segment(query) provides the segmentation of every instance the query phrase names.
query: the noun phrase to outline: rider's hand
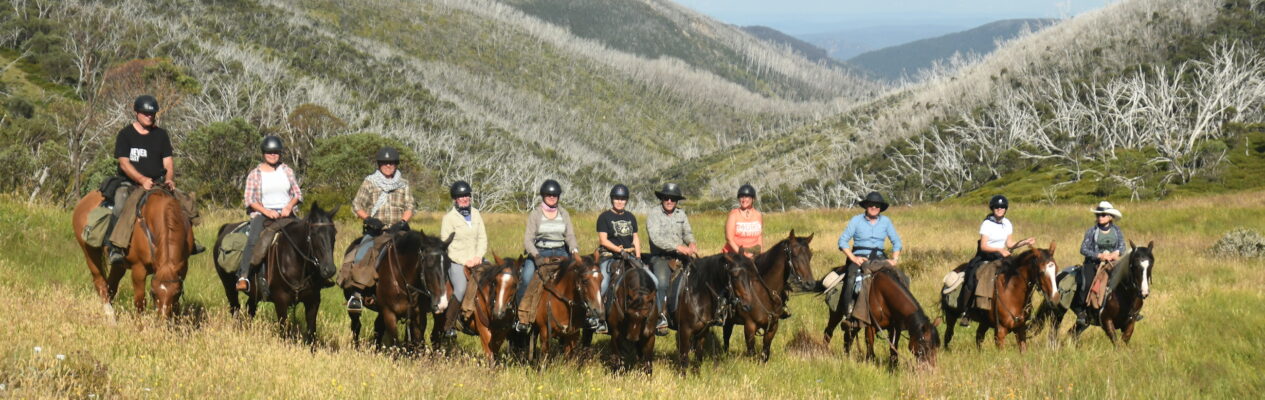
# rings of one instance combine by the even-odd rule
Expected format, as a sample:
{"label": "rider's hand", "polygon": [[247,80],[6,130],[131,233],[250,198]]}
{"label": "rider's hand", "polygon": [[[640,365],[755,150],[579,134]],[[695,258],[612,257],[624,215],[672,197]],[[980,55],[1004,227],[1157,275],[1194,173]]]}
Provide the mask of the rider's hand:
{"label": "rider's hand", "polygon": [[893,259],[889,259],[888,261],[890,265],[895,266],[899,263],[899,258],[891,258]]}
{"label": "rider's hand", "polygon": [[168,188],[172,190],[175,190],[176,188],[175,184],[173,180],[165,180],[165,183]]}
{"label": "rider's hand", "polygon": [[464,266],[470,268],[468,267],[473,267],[478,265],[482,263],[482,261],[480,258],[476,257],[468,260],[464,263]]}
{"label": "rider's hand", "polygon": [[376,230],[379,231],[385,228],[385,224],[380,220],[374,217],[369,217],[364,220],[364,226],[372,230]]}
{"label": "rider's hand", "polygon": [[281,210],[280,217],[289,217],[293,214],[292,206],[287,205]]}
{"label": "rider's hand", "polygon": [[279,218],[279,214],[277,212],[270,209],[266,209],[261,213],[266,217],[274,220]]}
{"label": "rider's hand", "polygon": [[852,261],[857,265],[861,265],[868,261],[868,258],[864,257],[854,257]]}
{"label": "rider's hand", "polygon": [[145,178],[141,183],[142,188],[145,190],[150,190],[154,187],[154,182],[152,178]]}
{"label": "rider's hand", "polygon": [[1002,257],[1009,257],[1011,254],[1010,250],[1002,249],[1000,253]]}

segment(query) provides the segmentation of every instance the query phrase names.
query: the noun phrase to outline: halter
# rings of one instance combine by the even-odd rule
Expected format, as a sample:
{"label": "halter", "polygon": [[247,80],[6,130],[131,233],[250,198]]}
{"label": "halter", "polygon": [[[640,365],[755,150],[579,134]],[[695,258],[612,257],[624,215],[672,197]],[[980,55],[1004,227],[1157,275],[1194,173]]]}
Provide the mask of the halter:
{"label": "halter", "polygon": [[[308,253],[315,254],[319,252],[314,248],[314,243],[312,235],[313,227],[329,226],[333,226],[333,222],[311,223],[313,222],[301,221],[308,226],[306,237],[308,252],[304,252],[302,248],[295,242],[293,237],[284,228],[277,232],[285,239],[295,254],[302,260],[306,262],[305,267],[309,265],[316,266],[319,270],[320,264],[320,260],[318,256],[309,255]],[[296,295],[301,291],[309,288],[312,279],[310,274],[303,274],[301,281],[296,284],[282,271],[274,268],[282,283]],[[332,243],[322,238],[322,244],[332,249]],[[269,253],[274,255],[274,262],[277,255],[275,250]]]}
{"label": "halter", "polygon": [[[807,281],[797,273],[794,262],[795,260],[795,255],[791,248],[791,242],[796,239],[789,239],[785,246],[786,260],[786,265],[792,278],[794,279],[793,282],[801,286],[806,286]],[[760,280],[763,284],[763,279]]]}

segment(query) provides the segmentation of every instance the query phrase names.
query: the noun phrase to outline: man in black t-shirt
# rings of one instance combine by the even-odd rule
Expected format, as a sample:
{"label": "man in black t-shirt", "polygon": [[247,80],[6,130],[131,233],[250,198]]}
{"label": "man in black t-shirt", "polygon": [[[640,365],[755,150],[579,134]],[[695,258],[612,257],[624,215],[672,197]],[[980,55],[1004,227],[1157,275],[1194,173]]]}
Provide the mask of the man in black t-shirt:
{"label": "man in black t-shirt", "polygon": [[[115,264],[123,260],[131,239],[134,222],[137,216],[137,204],[141,196],[128,196],[137,187],[147,191],[158,184],[165,184],[170,190],[175,190],[171,141],[166,130],[156,125],[156,114],[160,108],[156,99],[150,95],[142,95],[134,101],[135,120],[120,130],[116,137],[114,155],[118,162],[117,172],[120,177],[126,178],[126,182],[117,189],[113,198],[115,220],[124,222],[114,226],[110,236],[110,263]],[[195,253],[199,252],[195,245]]]}

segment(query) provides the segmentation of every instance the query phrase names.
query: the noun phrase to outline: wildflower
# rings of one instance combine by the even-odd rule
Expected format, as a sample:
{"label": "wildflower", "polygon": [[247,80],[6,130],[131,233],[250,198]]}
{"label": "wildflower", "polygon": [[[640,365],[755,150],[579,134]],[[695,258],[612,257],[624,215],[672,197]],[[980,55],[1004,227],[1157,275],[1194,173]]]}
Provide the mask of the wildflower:
{"label": "wildflower", "polygon": [[63,354],[57,354],[55,357],[56,359],[60,361],[64,361],[66,358],[67,357]]}
{"label": "wildflower", "polygon": [[38,346],[35,346],[33,350],[34,350],[35,353],[39,353],[42,352],[42,347]]}

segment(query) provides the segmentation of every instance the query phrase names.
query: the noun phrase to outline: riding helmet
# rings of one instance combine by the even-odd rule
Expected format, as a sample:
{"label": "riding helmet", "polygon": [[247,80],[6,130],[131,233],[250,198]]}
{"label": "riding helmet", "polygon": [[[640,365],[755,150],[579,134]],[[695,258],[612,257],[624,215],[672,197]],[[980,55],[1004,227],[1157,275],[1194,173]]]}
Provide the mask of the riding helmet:
{"label": "riding helmet", "polygon": [[756,189],[752,185],[748,184],[744,184],[738,189],[737,196],[739,198],[745,197],[749,197],[756,198]]}
{"label": "riding helmet", "polygon": [[453,183],[450,187],[450,196],[454,199],[471,196],[472,190],[470,184],[464,181],[460,180]]}
{"label": "riding helmet", "polygon": [[260,147],[262,153],[281,153],[284,149],[283,143],[280,137],[269,135],[263,138]]}
{"label": "riding helmet", "polygon": [[559,196],[559,198],[562,193],[562,189],[559,183],[552,179],[547,179],[541,186],[539,190],[539,194],[543,196]]}
{"label": "riding helmet", "polygon": [[134,111],[138,113],[153,115],[159,111],[159,105],[157,100],[154,96],[146,94],[147,95],[142,95],[136,98],[134,102]]}
{"label": "riding helmet", "polygon": [[383,147],[377,152],[376,157],[376,161],[380,163],[399,163],[400,159],[399,151],[392,147],[386,146],[388,147]]}
{"label": "riding helmet", "polygon": [[622,184],[616,184],[611,189],[609,197],[612,199],[622,199],[626,200],[629,198],[630,192],[629,188]]}
{"label": "riding helmet", "polygon": [[990,209],[997,209],[999,208],[1004,209],[1008,209],[1008,200],[1005,196],[1001,195],[995,195],[990,199],[989,204]]}

